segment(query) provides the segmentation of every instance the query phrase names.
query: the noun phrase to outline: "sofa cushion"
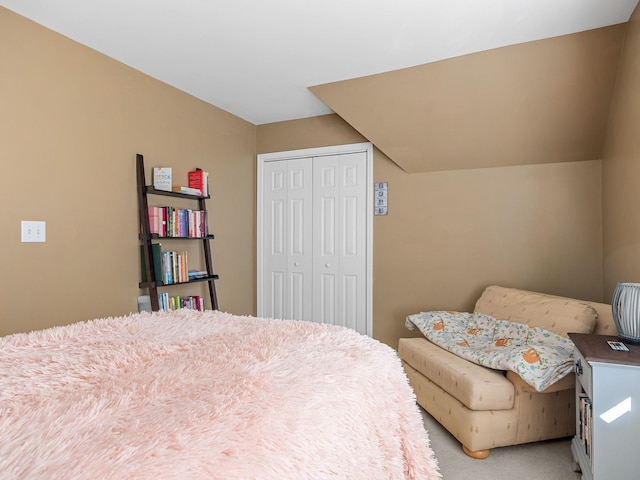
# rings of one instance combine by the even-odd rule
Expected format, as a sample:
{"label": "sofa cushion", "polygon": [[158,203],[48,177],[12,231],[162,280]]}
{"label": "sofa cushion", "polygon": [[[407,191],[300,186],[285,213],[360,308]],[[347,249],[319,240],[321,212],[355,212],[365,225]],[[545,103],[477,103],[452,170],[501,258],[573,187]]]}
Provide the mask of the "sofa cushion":
{"label": "sofa cushion", "polygon": [[541,391],[536,390],[535,388],[528,384],[516,373],[511,371],[506,371],[506,377],[514,386],[516,390],[525,393],[552,393],[565,390],[575,390],[575,375],[572,373],[564,377],[558,381],[552,384],[545,389]]}
{"label": "sofa cushion", "polygon": [[401,338],[399,342],[398,353],[403,360],[462,403],[468,408],[474,410],[504,410],[513,408],[515,392],[513,384],[506,378],[504,372],[487,368],[473,363],[459,357],[430,342],[424,338]]}
{"label": "sofa cushion", "polygon": [[598,317],[596,309],[586,303],[578,300],[494,285],[486,288],[476,303],[474,311],[486,314],[501,320],[508,320],[542,328],[566,337],[569,332],[582,333],[593,333]]}

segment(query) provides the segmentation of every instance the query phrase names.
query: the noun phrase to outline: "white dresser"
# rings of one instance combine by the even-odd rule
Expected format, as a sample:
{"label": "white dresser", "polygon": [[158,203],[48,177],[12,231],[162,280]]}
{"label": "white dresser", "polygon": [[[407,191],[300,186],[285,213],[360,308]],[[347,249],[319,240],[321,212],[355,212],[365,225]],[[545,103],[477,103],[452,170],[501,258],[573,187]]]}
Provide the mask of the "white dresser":
{"label": "white dresser", "polygon": [[582,480],[640,480],[640,346],[624,344],[629,348],[628,352],[613,350],[606,341],[620,341],[616,336],[591,335],[570,333],[569,336],[576,346],[575,357],[576,385],[576,434],[572,441],[572,454],[582,473]]}

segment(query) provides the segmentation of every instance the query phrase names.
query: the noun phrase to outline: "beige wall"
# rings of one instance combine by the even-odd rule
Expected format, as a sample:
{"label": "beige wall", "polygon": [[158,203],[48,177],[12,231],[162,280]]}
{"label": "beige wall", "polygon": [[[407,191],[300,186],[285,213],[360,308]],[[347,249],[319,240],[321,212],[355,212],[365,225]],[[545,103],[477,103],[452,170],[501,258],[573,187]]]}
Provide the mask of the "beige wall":
{"label": "beige wall", "polygon": [[[495,283],[594,300],[601,300],[602,270],[601,190],[601,162],[590,161],[412,174],[408,174],[376,149],[374,155],[374,182],[389,182],[389,215],[374,217],[374,337],[394,347],[400,337],[409,335],[403,324],[406,315],[423,310],[448,309],[469,310],[484,286]],[[309,119],[258,126],[257,151],[263,153],[329,145],[362,142],[364,138],[335,114]]]}
{"label": "beige wall", "polygon": [[[5,168],[0,183],[5,206],[3,217],[6,232],[0,239],[5,255],[0,283],[0,335],[103,316],[123,314],[135,310],[139,272],[134,160],[136,152],[144,154],[148,165],[170,165],[178,178],[197,165],[210,171],[212,192],[210,228],[217,236],[213,246],[221,308],[235,313],[255,314],[255,154],[363,141],[367,140],[336,114],[257,127],[0,8],[0,106],[1,155]],[[389,181],[389,216],[374,217],[374,336],[393,346],[405,335],[404,316],[419,310],[444,308],[468,310],[484,286],[495,283],[602,301],[603,267],[601,160],[595,159],[558,163],[546,161],[544,148],[537,152],[527,152],[540,157],[540,164],[408,174],[377,149],[374,154],[374,181]],[[637,54],[625,73],[627,93],[614,116],[624,127],[609,136],[611,167],[606,173],[605,188],[622,185],[626,196],[622,200],[634,199],[633,184],[627,173],[635,161],[629,153],[634,145],[632,111],[621,105],[637,96]],[[20,220],[46,220],[48,241],[44,244],[20,243]],[[611,230],[623,248],[632,249],[633,235],[625,234],[627,223],[617,222]],[[617,250],[608,231],[607,266]],[[630,255],[621,256],[616,265],[624,265]],[[608,212],[615,200],[606,196]]]}
{"label": "beige wall", "polygon": [[611,299],[615,285],[619,282],[640,282],[640,216],[638,212],[640,205],[640,9],[636,8],[628,25],[625,43],[622,54],[606,140],[603,164],[604,216],[604,294],[606,299]]}
{"label": "beige wall", "polygon": [[[3,256],[0,280],[0,335],[104,316],[120,315],[137,310],[139,272],[135,153],[143,153],[148,166],[173,166],[175,178],[186,178],[186,172],[197,165],[211,173],[210,229],[217,237],[212,244],[215,267],[221,277],[218,288],[221,309],[239,313],[255,314],[255,126],[151,78],[0,7],[0,157],[3,169],[0,181],[3,208],[0,247]],[[43,244],[20,243],[20,220],[46,220],[47,242]]]}
{"label": "beige wall", "polygon": [[613,26],[504,47],[394,71],[316,86],[310,90],[407,172],[414,173],[449,170],[577,161],[600,159],[619,57],[626,24]]}

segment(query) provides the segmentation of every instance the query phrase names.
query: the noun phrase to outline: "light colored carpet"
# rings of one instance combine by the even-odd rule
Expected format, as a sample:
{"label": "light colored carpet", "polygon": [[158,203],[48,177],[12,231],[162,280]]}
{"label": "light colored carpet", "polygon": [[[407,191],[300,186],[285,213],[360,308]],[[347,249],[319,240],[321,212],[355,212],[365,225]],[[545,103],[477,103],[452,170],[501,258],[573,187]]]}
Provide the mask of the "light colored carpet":
{"label": "light colored carpet", "polygon": [[438,461],[443,480],[512,480],[516,479],[537,480],[580,480],[581,474],[573,471],[574,464],[570,448],[570,438],[546,441],[493,449],[488,458],[481,460],[472,459],[463,452],[460,443],[431,416],[421,408],[424,424],[428,432],[432,448]]}

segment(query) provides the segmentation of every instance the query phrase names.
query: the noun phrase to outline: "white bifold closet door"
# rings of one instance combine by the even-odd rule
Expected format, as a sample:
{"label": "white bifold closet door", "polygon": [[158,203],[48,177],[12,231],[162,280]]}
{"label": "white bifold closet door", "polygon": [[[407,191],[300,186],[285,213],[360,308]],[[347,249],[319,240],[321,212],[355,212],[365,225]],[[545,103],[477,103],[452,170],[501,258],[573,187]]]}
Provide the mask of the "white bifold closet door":
{"label": "white bifold closet door", "polygon": [[317,156],[265,162],[263,167],[261,208],[262,212],[261,253],[261,266],[259,314],[267,317],[304,320],[346,326],[371,335],[367,310],[369,303],[367,287],[368,277],[368,170],[367,152],[359,152]]}
{"label": "white bifold closet door", "polygon": [[312,320],[313,295],[312,216],[312,162],[305,158],[300,159],[266,162],[264,169],[264,195],[263,202],[264,212],[263,233],[263,300],[264,310],[260,315],[274,318],[287,319]]}

